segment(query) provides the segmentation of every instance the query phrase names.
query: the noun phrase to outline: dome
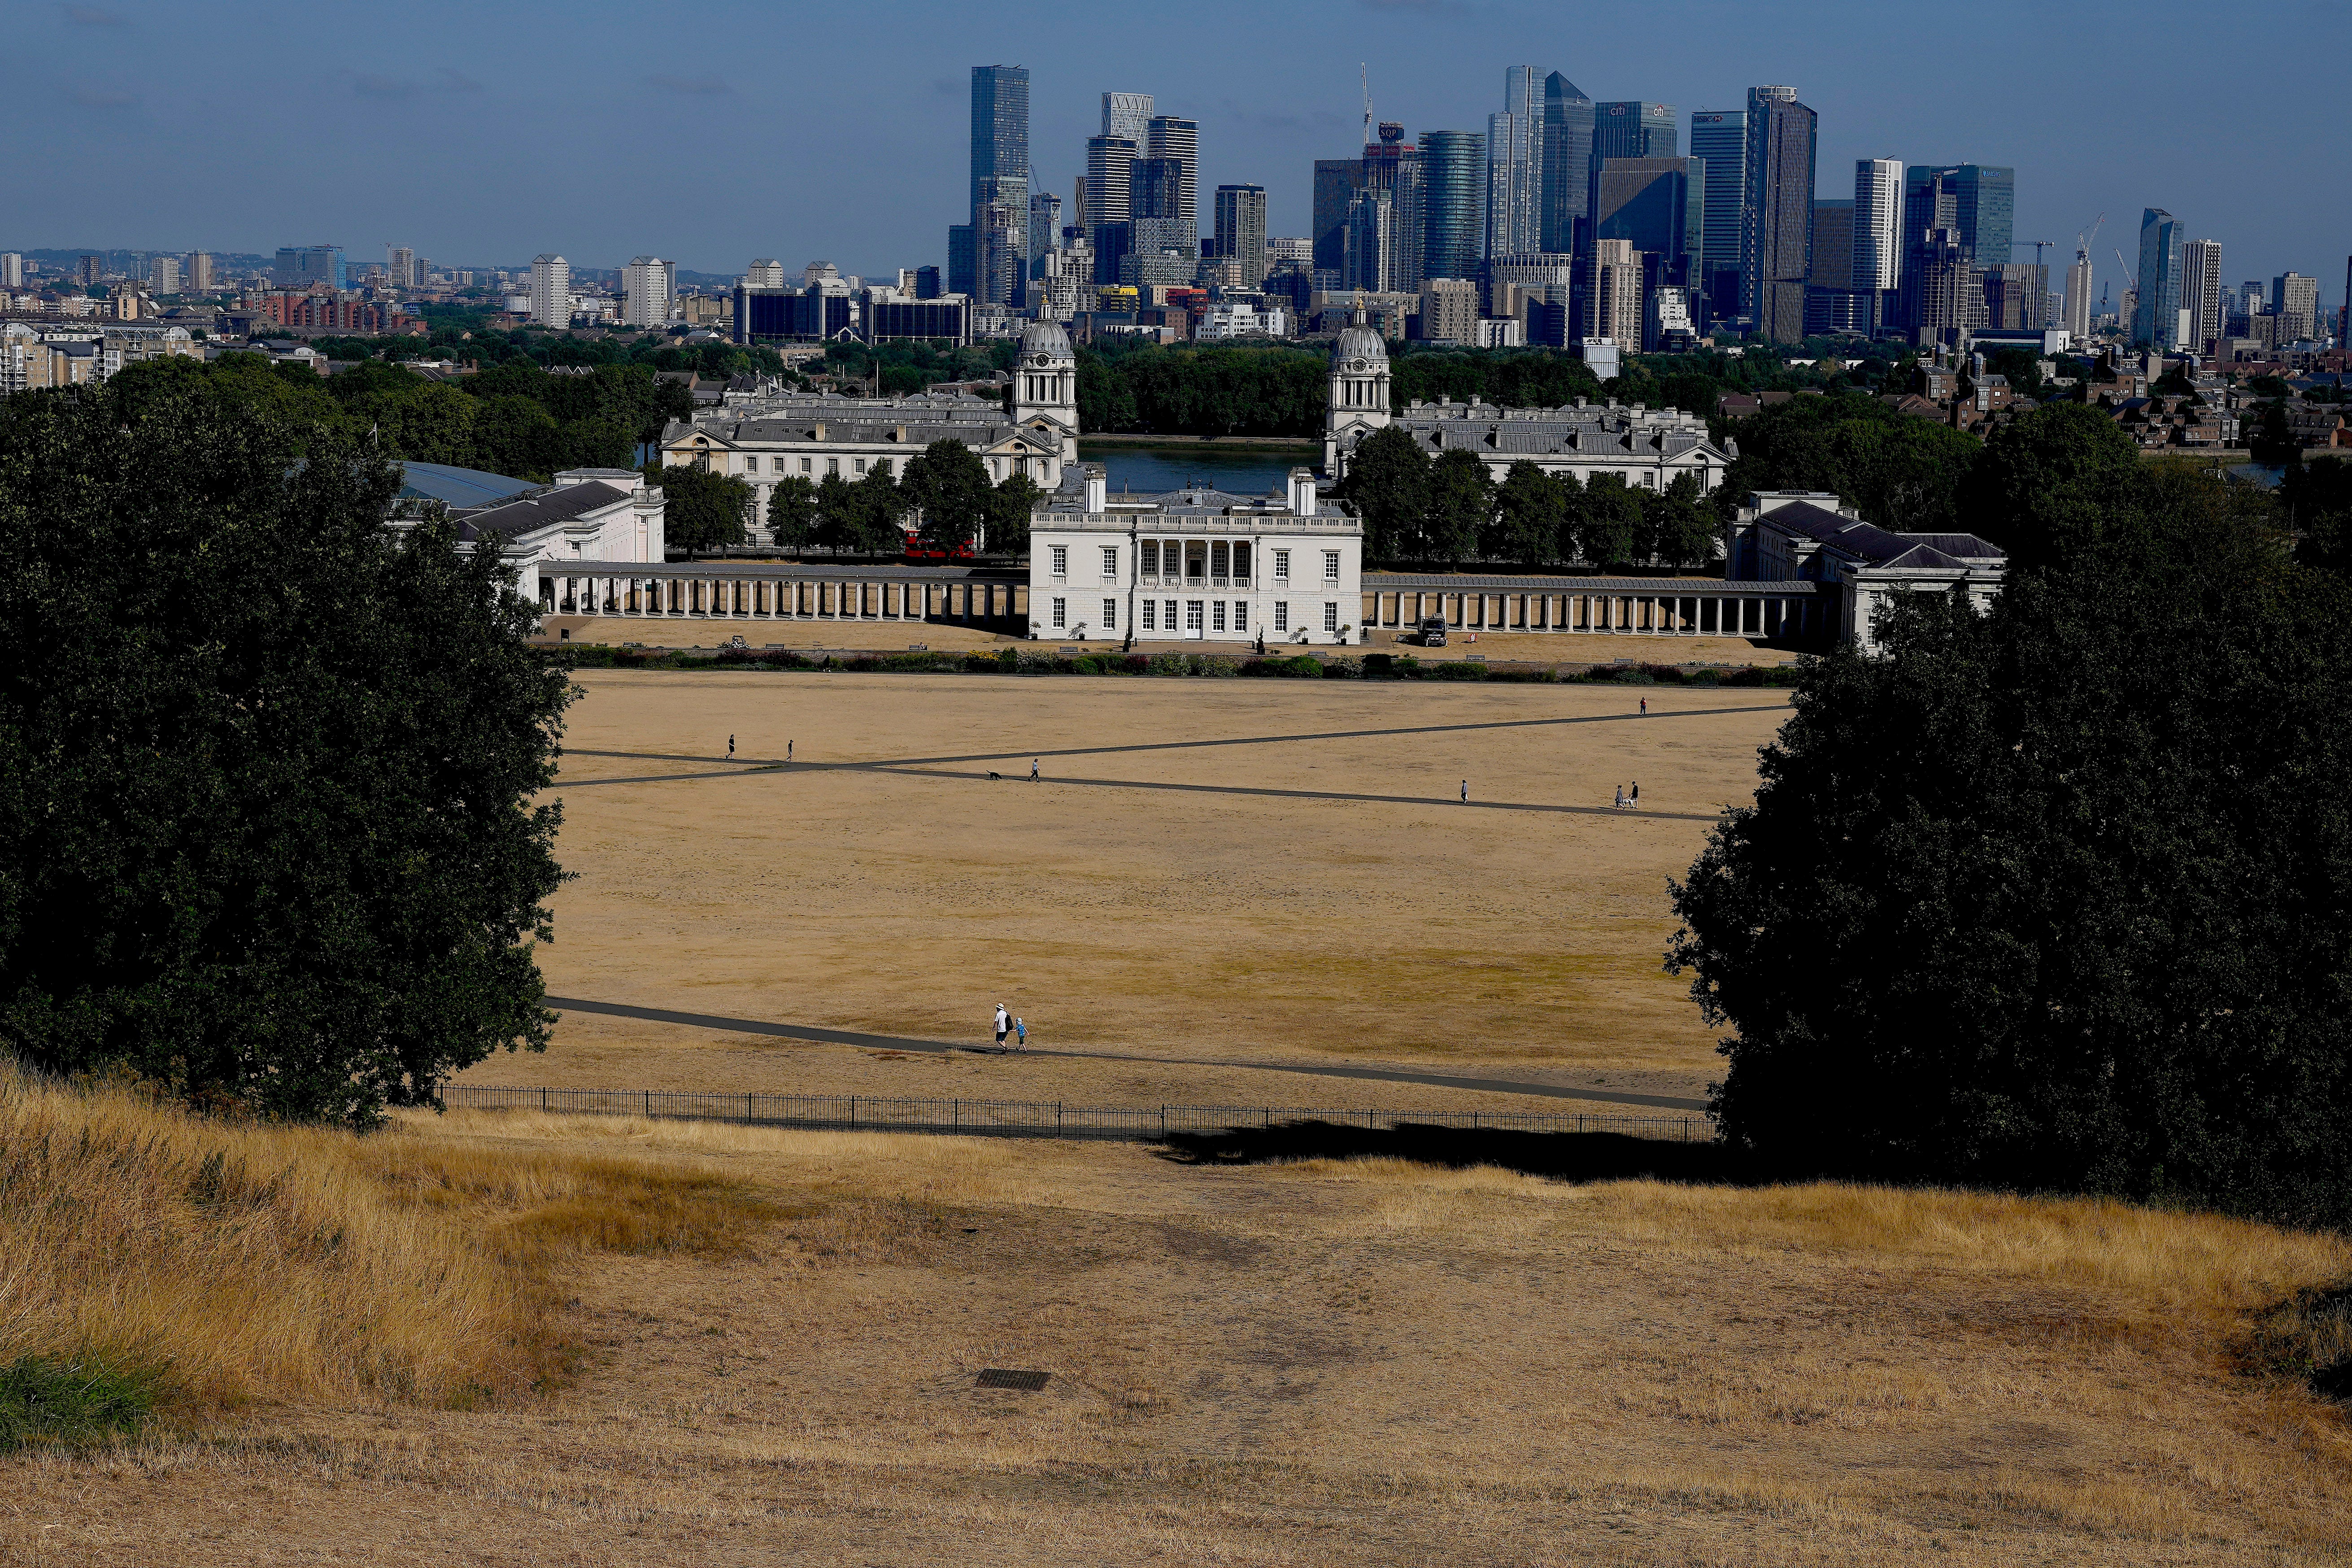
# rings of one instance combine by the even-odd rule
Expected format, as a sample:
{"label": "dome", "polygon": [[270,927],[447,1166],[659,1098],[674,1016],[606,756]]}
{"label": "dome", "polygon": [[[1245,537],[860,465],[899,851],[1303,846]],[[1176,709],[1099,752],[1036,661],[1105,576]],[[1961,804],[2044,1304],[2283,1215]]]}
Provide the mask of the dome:
{"label": "dome", "polygon": [[1355,360],[1361,360],[1374,363],[1385,363],[1388,358],[1383,339],[1379,331],[1366,323],[1365,312],[1359,309],[1350,323],[1340,331],[1333,348],[1333,363],[1339,365]]}
{"label": "dome", "polygon": [[1025,360],[1039,355],[1060,360],[1074,359],[1074,352],[1066,330],[1058,321],[1041,320],[1027,326],[1024,331],[1019,350],[1020,357]]}

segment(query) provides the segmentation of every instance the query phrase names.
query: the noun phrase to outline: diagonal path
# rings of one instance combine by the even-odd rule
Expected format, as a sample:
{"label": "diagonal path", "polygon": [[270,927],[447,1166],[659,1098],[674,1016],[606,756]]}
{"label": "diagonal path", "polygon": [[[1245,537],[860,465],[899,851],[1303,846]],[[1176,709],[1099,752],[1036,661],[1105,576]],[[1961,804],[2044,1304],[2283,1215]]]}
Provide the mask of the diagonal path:
{"label": "diagonal path", "polygon": [[[1475,809],[1708,822],[1717,821],[1716,815],[1652,811],[1631,808],[1472,800],[1465,802],[1453,796],[1433,797],[1252,786],[1053,776],[1039,782],[1051,786],[1079,786],[1300,799],[1461,807]],[[984,780],[988,775],[920,768],[873,765],[857,770],[899,776],[941,779]]]}
{"label": "diagonal path", "polygon": [[[1027,1056],[1256,1070],[1348,1079],[1393,1082],[1549,1098],[1617,1103],[1688,1111],[1705,1111],[1708,1102],[1694,1099],[1381,1068],[1219,1059],[1171,1058],[1112,1053],[1037,1049]],[[730,1017],[549,995],[544,1005],[554,1009],[811,1042],[937,1054],[971,1048],[953,1043]]]}

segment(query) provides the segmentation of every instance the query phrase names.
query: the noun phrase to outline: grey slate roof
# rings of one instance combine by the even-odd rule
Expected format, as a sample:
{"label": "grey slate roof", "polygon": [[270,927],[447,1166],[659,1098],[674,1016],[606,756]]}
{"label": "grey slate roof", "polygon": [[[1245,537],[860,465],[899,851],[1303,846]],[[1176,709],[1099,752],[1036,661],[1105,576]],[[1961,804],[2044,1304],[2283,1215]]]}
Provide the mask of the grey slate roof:
{"label": "grey slate roof", "polygon": [[1805,500],[1773,509],[1763,520],[1778,527],[1818,540],[1876,566],[1965,568],[1969,559],[2000,559],[2005,552],[1973,534],[1898,534]]}
{"label": "grey slate roof", "polygon": [[459,514],[460,536],[470,541],[491,531],[510,539],[629,500],[629,493],[598,480],[547,490],[534,496]]}

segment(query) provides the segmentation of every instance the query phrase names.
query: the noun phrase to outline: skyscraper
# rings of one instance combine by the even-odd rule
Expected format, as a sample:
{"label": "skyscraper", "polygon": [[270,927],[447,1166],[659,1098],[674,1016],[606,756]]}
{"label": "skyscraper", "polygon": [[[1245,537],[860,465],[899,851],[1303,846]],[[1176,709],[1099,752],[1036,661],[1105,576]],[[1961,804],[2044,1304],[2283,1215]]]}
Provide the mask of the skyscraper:
{"label": "skyscraper", "polygon": [[1691,117],[1691,155],[1705,164],[1706,224],[1702,288],[1709,318],[1727,321],[1741,312],[1742,217],[1747,182],[1747,114],[1746,110],[1696,110]]}
{"label": "skyscraper", "polygon": [[1154,116],[1148,121],[1143,155],[1150,159],[1172,161],[1180,165],[1177,209],[1168,215],[1197,225],[1198,124],[1192,120],[1171,116]]}
{"label": "skyscraper", "polygon": [[2133,343],[2168,353],[2178,346],[2182,242],[2178,221],[2164,209],[2147,208],[2142,219],[2135,304],[2129,330]]}
{"label": "skyscraper", "polygon": [[1580,254],[1589,247],[1588,225],[1590,193],[1588,174],[1591,161],[1596,108],[1591,100],[1560,73],[1553,72],[1545,78],[1539,177],[1539,249],[1549,254]]}
{"label": "skyscraper", "polygon": [[531,316],[535,322],[561,329],[568,327],[571,314],[570,265],[562,256],[551,253],[541,253],[532,262],[530,297]]}
{"label": "skyscraper", "polygon": [[391,282],[395,286],[405,288],[415,286],[415,253],[411,247],[387,247],[387,269]]}
{"label": "skyscraper", "polygon": [[1543,101],[1534,67],[1512,67],[1506,71],[1504,111],[1489,116],[1486,255],[1529,253],[1540,248],[1542,181],[1541,176]]}
{"label": "skyscraper", "polygon": [[1980,268],[2008,263],[2012,251],[2014,170],[2011,167],[1963,164],[1942,166],[1910,166],[1906,174],[1904,226],[1906,245],[1924,244],[1923,236],[1933,229],[1951,229],[1967,258]]}
{"label": "skyscraper", "polygon": [[1899,159],[1862,159],[1855,163],[1852,288],[1871,294],[1869,331],[1885,326],[1899,284],[1902,252],[1901,229],[1904,196],[1904,165]]}
{"label": "skyscraper", "polygon": [[148,279],[151,291],[157,295],[177,294],[181,289],[181,267],[178,258],[173,257],[157,257],[152,263]]}
{"label": "skyscraper", "polygon": [[21,288],[26,280],[22,253],[11,252],[0,252],[0,288]]}
{"label": "skyscraper", "polygon": [[324,283],[339,290],[345,286],[344,254],[338,246],[324,245],[312,247],[280,247],[276,254],[276,281],[288,288],[305,288],[315,283]]}
{"label": "skyscraper", "polygon": [[1700,160],[1674,157],[1604,159],[1596,182],[1592,225],[1596,240],[1620,239],[1664,264],[1659,270],[1664,281],[1691,283],[1703,257],[1706,222],[1705,166]]}
{"label": "skyscraper", "polygon": [[1125,138],[1141,148],[1147,144],[1149,121],[1152,115],[1154,97],[1147,93],[1104,92],[1101,96],[1101,135]]}
{"label": "skyscraper", "polygon": [[638,256],[624,268],[622,283],[625,295],[624,324],[644,327],[660,326],[667,321],[673,291],[675,265],[652,256]]}
{"label": "skyscraper", "polygon": [[1242,288],[1257,289],[1267,274],[1265,187],[1254,184],[1228,184],[1215,188],[1213,220],[1217,256],[1237,262]]}
{"label": "skyscraper", "polygon": [[1679,155],[1679,136],[1673,105],[1638,100],[1598,102],[1594,108],[1593,164],[1609,158],[1673,157]]}
{"label": "skyscraper", "polygon": [[1760,334],[1772,342],[1796,342],[1802,339],[1805,279],[1808,275],[1817,146],[1817,115],[1798,100],[1791,87],[1768,86],[1749,89],[1748,104],[1746,190],[1742,210],[1742,304]]}
{"label": "skyscraper", "polygon": [[1033,277],[1039,273],[1045,254],[1059,243],[1062,202],[1058,195],[1050,192],[1035,191],[1030,195],[1027,248],[1030,273]]}
{"label": "skyscraper", "polygon": [[2272,296],[2273,308],[2279,318],[2278,333],[2281,342],[2292,342],[2317,335],[2317,279],[2290,271],[2275,278]]}
{"label": "skyscraper", "polygon": [[[1026,67],[999,65],[971,68],[970,172],[967,213],[987,199],[1004,199],[1007,188],[1002,182],[1017,178],[1025,184],[1029,174],[1030,76]],[[997,180],[992,195],[984,194],[982,181]],[[1025,206],[1025,188],[1021,198]]]}
{"label": "skyscraper", "polygon": [[1434,131],[1423,132],[1419,140],[1423,213],[1423,277],[1475,279],[1485,226],[1486,153],[1483,135],[1475,132]]}
{"label": "skyscraper", "polygon": [[2182,301],[2191,313],[2188,342],[2190,352],[2202,356],[2209,342],[2223,335],[2221,247],[2217,240],[2187,241],[2183,247]]}
{"label": "skyscraper", "polygon": [[1126,138],[1104,135],[1088,139],[1087,145],[1087,167],[1086,210],[1079,215],[1079,223],[1090,230],[1101,225],[1128,222],[1131,215],[1131,188],[1138,145]]}
{"label": "skyscraper", "polygon": [[1644,259],[1629,241],[1603,237],[1594,239],[1591,303],[1588,309],[1587,336],[1612,339],[1624,349],[1638,349],[1642,343],[1644,295]]}
{"label": "skyscraper", "polygon": [[1809,284],[1813,288],[1845,292],[1853,289],[1853,240],[1856,209],[1853,198],[1816,198],[1813,205]]}
{"label": "skyscraper", "polygon": [[2076,258],[2068,270],[2064,302],[2065,330],[2078,339],[2087,335],[2090,329],[2094,269],[2086,247],[2078,246]]}

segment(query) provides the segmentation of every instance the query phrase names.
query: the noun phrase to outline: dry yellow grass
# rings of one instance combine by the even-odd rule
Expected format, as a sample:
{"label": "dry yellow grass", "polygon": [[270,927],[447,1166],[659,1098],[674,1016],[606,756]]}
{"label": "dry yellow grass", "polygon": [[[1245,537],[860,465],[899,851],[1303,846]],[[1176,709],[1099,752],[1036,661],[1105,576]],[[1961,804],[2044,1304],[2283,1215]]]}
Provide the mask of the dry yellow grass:
{"label": "dry yellow grass", "polygon": [[[2108,1204],[1815,1184],[1741,1191],[1622,1181],[1579,1186],[1496,1169],[1436,1170],[1388,1159],[1192,1167],[1125,1147],[824,1133],[626,1119],[471,1113],[403,1117],[390,1137],[343,1141],[397,1213],[449,1223],[488,1252],[604,1170],[665,1174],[733,1199],[713,1237],[621,1254],[547,1253],[580,1368],[542,1395],[452,1410],[332,1392],[257,1404],[191,1440],[160,1439],[85,1457],[41,1456],[0,1471],[0,1562],[248,1563],[968,1562],[1868,1563],[2334,1563],[2352,1552],[2352,1447],[2342,1415],[2286,1377],[2248,1374],[2246,1349],[2273,1304],[2352,1272],[2344,1239]],[[973,1373],[992,1364],[1049,1371],[1042,1394],[975,1390]]]}

